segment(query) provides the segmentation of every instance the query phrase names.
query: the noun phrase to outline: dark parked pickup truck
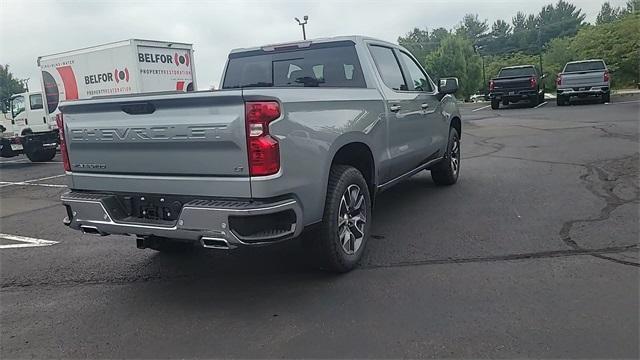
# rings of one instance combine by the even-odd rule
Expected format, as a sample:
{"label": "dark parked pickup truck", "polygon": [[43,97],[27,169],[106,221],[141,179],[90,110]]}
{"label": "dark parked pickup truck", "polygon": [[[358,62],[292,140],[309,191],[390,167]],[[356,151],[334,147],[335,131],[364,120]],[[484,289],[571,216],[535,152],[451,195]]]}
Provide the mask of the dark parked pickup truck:
{"label": "dark parked pickup truck", "polygon": [[540,75],[537,70],[533,65],[522,65],[502,68],[496,78],[490,80],[489,89],[492,109],[498,109],[501,101],[505,105],[521,101],[528,101],[531,106],[535,106],[544,101],[544,97],[545,87],[543,81],[546,75]]}

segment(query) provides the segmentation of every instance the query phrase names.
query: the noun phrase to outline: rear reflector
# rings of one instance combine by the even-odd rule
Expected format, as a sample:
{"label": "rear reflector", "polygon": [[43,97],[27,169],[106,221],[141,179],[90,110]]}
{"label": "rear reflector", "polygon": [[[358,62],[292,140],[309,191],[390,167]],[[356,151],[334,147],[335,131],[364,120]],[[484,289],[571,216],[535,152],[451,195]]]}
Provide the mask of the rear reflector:
{"label": "rear reflector", "polygon": [[269,134],[269,123],[274,120],[279,118],[281,113],[279,103],[275,101],[254,101],[245,103],[245,114],[248,154],[249,172],[251,176],[263,176],[275,174],[280,170],[280,164],[279,145],[277,140]]}

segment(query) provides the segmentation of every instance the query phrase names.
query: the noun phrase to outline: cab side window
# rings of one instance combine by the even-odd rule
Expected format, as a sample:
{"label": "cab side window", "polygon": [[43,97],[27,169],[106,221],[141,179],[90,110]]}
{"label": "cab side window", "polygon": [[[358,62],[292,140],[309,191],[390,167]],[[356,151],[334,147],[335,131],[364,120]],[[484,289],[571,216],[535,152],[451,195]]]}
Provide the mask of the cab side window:
{"label": "cab side window", "polygon": [[25,110],[25,104],[24,97],[22,96],[17,96],[11,100],[11,109],[12,117],[14,118]]}
{"label": "cab side window", "polygon": [[399,63],[391,48],[381,46],[371,45],[370,50],[376,66],[381,76],[384,83],[393,90],[406,91],[408,88],[403,76]]}
{"label": "cab side window", "polygon": [[32,110],[43,109],[43,100],[42,95],[38,94],[34,94],[36,95],[30,95],[29,99],[30,105],[30,109]]}
{"label": "cab side window", "polygon": [[400,50],[400,56],[406,67],[409,73],[409,77],[411,82],[410,90],[432,92],[433,88],[427,76],[423,71],[419,65],[409,56],[405,53]]}

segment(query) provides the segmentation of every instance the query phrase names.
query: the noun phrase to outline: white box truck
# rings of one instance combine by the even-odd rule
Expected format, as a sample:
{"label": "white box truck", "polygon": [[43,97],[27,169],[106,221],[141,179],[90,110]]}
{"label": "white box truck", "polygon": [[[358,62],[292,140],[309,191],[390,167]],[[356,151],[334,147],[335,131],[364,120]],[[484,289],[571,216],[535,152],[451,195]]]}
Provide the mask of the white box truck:
{"label": "white box truck", "polygon": [[10,157],[25,153],[32,161],[50,161],[55,155],[58,140],[58,132],[55,117],[59,112],[58,106],[61,102],[103,96],[140,93],[171,91],[191,91],[197,89],[192,45],[184,43],[133,39],[122,41],[39,57],[37,63],[41,70],[42,92],[32,92],[13,95],[7,102],[7,106],[3,107],[4,116],[3,123],[0,127],[0,157]]}

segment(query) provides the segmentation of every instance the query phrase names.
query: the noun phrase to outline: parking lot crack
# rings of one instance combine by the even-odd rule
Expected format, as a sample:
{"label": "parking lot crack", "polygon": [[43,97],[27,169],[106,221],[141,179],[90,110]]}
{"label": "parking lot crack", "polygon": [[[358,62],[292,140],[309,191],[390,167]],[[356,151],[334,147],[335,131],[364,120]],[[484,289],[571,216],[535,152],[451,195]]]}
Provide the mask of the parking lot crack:
{"label": "parking lot crack", "polygon": [[[583,165],[587,171],[579,177],[589,192],[598,198],[604,201],[605,205],[601,208],[597,216],[593,217],[575,219],[564,222],[559,233],[561,239],[568,246],[576,250],[583,250],[582,246],[571,236],[571,232],[575,225],[580,224],[586,224],[600,222],[610,219],[612,212],[621,206],[626,204],[639,202],[639,193],[638,184],[631,180],[629,184],[634,190],[634,196],[630,198],[626,199],[621,198],[614,190],[616,185],[624,180],[625,177],[637,177],[638,167],[638,154],[620,158],[595,162]],[[625,265],[640,267],[640,263],[617,259],[601,254],[593,254],[593,256],[609,261]],[[628,166],[623,166],[627,163]]]}

